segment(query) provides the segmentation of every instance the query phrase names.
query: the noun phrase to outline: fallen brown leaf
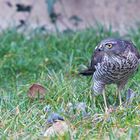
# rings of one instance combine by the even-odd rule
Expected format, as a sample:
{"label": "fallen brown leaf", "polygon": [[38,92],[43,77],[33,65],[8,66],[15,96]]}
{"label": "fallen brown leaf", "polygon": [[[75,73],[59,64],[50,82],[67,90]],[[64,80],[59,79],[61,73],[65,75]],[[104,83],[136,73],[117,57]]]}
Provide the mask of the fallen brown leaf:
{"label": "fallen brown leaf", "polygon": [[37,99],[35,98],[43,99],[45,97],[46,91],[46,90],[42,85],[38,84],[36,84],[36,83],[32,85],[29,89],[28,93],[28,97],[32,99]]}
{"label": "fallen brown leaf", "polygon": [[18,105],[15,109],[15,113],[17,116],[20,112],[19,106]]}

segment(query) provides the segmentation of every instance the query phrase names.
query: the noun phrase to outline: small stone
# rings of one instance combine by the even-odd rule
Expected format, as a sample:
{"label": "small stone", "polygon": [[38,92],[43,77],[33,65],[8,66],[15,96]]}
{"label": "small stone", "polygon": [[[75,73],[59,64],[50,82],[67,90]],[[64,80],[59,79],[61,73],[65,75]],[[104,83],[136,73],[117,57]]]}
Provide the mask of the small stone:
{"label": "small stone", "polygon": [[52,110],[50,105],[46,105],[43,110],[44,110],[45,114],[46,113],[52,112],[50,111]]}
{"label": "small stone", "polygon": [[126,100],[127,104],[131,104],[135,96],[135,92],[131,89],[129,88],[126,94]]}
{"label": "small stone", "polygon": [[73,105],[71,102],[69,102],[66,107],[67,107],[68,112],[70,112],[74,110],[74,106]]}
{"label": "small stone", "polygon": [[79,114],[81,112],[83,117],[86,117],[87,115],[86,108],[86,106],[87,108],[86,103],[82,102],[79,102],[78,104],[77,102],[76,109]]}
{"label": "small stone", "polygon": [[64,121],[63,117],[62,117],[57,113],[54,113],[50,114],[50,115],[47,120],[47,123],[49,124],[52,123],[50,124],[54,123],[59,120]]}
{"label": "small stone", "polygon": [[77,103],[76,108],[77,110],[84,111],[86,110],[86,103],[82,102],[78,102],[80,103]]}

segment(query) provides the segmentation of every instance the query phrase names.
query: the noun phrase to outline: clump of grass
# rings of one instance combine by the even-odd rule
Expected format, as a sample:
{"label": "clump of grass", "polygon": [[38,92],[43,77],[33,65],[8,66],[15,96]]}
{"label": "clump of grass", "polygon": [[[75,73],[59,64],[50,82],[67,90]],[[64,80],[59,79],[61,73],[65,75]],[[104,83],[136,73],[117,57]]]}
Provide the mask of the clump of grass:
{"label": "clump of grass", "polygon": [[[97,29],[89,29],[68,34],[60,34],[59,36],[54,34],[41,34],[32,32],[31,34],[24,35],[14,30],[8,30],[1,33],[0,38],[0,94],[1,92],[0,101],[0,139],[36,139],[40,137],[46,124],[46,120],[42,116],[49,114],[44,114],[43,108],[47,105],[50,105],[53,111],[62,114],[75,130],[73,135],[74,139],[107,139],[105,138],[114,139],[135,139],[140,137],[140,91],[139,93],[140,88],[139,84],[140,80],[140,72],[137,73],[127,86],[132,88],[136,92],[137,96],[131,106],[132,107],[127,107],[123,110],[118,110],[114,112],[106,119],[102,110],[103,104],[102,96],[96,97],[96,107],[92,107],[93,104],[91,87],[92,83],[91,78],[78,76],[78,72],[82,65],[87,65],[90,60],[93,50],[99,41],[106,37],[114,36],[119,37],[119,34],[101,27]],[[28,89],[32,83],[39,83],[45,86],[47,90],[45,100],[37,100],[31,101],[27,95]],[[68,114],[67,105],[70,101],[74,105],[79,102],[84,102],[87,106],[87,110],[90,114],[90,117],[84,118],[74,110]],[[111,86],[107,93],[109,104],[113,104],[115,95],[113,86]],[[130,31],[129,36],[139,48],[140,42],[137,36],[140,36],[140,32],[135,33]],[[125,94],[122,99],[125,101]]]}

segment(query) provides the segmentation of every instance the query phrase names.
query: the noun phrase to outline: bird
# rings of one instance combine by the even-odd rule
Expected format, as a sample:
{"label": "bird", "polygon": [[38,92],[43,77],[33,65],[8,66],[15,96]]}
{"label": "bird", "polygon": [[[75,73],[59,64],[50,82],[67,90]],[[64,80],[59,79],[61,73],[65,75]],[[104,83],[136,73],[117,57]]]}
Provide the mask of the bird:
{"label": "bird", "polygon": [[127,83],[129,79],[133,76],[138,69],[140,61],[140,54],[138,50],[132,41],[126,40],[119,38],[107,38],[98,43],[98,44],[95,48],[95,49],[91,58],[91,60],[90,64],[87,69],[84,70],[78,73],[84,76],[92,76],[93,78],[93,88],[94,93],[103,95],[105,109],[106,113],[108,109],[107,104],[105,93],[105,89],[106,85],[114,84],[117,86],[117,90],[116,91],[119,96],[119,103],[121,107],[122,105],[121,92]]}

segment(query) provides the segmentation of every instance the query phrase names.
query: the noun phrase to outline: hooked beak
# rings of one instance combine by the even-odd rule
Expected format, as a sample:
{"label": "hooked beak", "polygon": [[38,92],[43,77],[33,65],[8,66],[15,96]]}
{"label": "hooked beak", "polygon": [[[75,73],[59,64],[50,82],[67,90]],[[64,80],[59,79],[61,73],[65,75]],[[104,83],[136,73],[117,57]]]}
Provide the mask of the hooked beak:
{"label": "hooked beak", "polygon": [[98,50],[101,51],[103,50],[103,46],[101,45],[99,45]]}

